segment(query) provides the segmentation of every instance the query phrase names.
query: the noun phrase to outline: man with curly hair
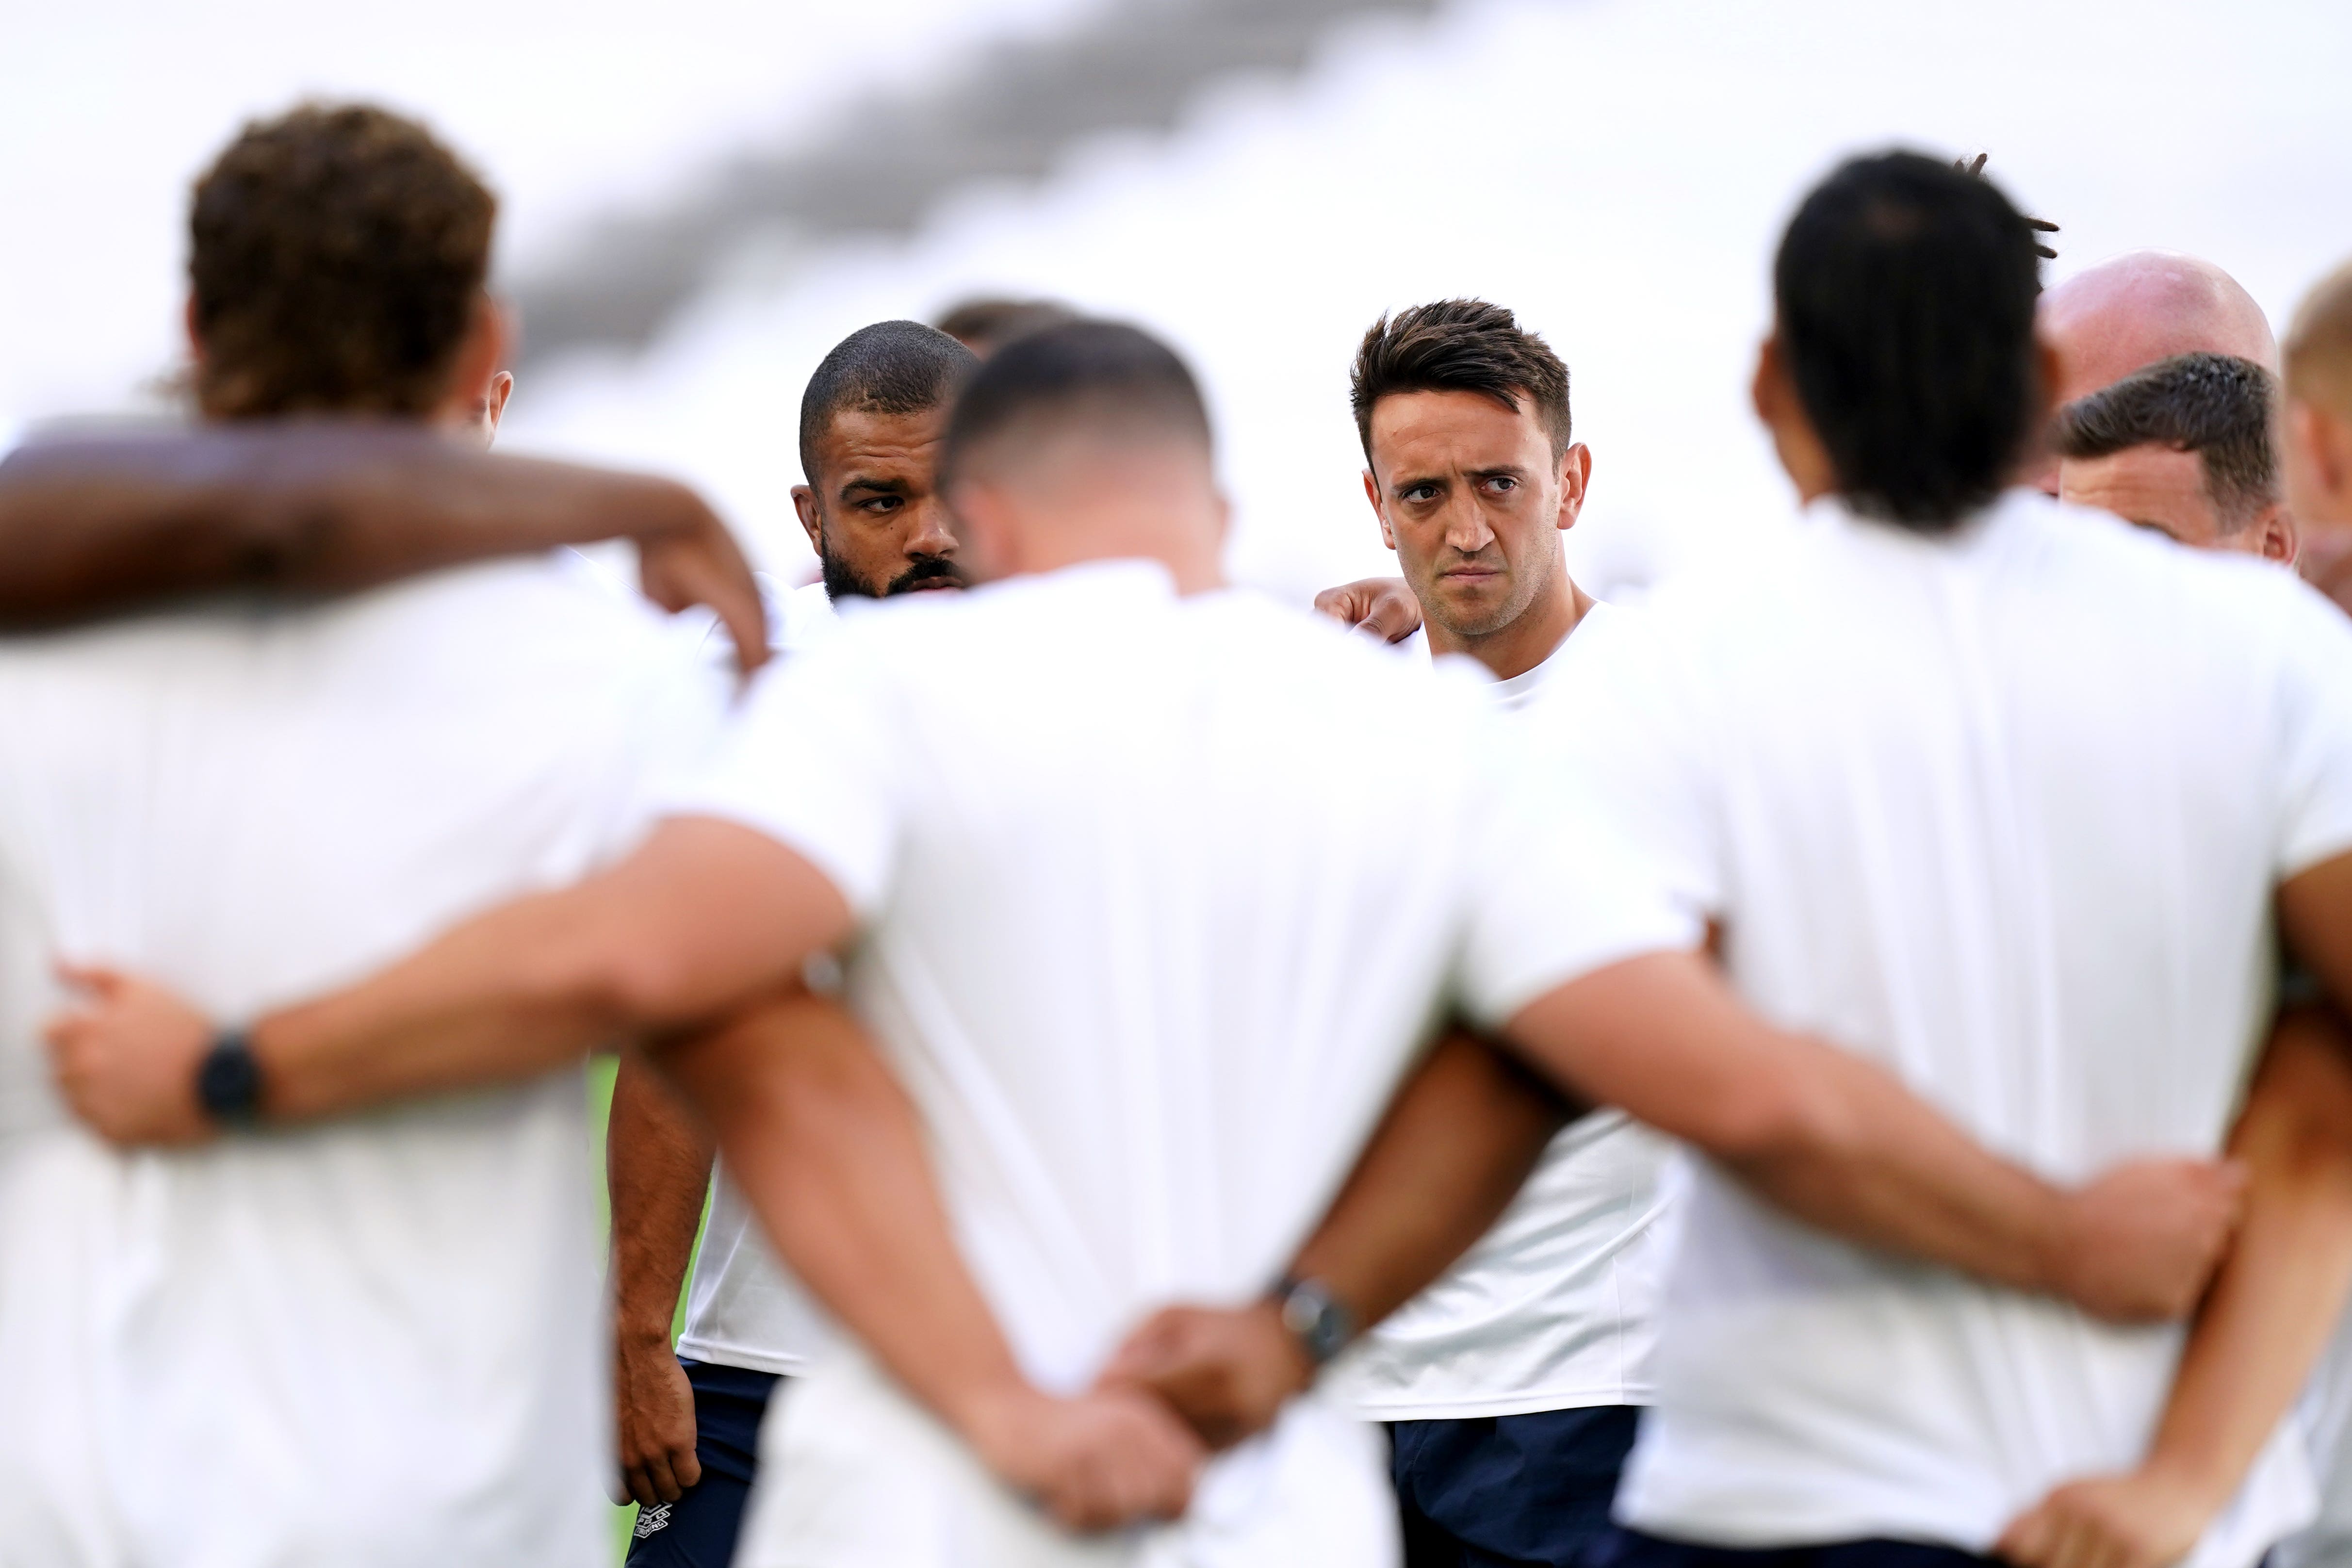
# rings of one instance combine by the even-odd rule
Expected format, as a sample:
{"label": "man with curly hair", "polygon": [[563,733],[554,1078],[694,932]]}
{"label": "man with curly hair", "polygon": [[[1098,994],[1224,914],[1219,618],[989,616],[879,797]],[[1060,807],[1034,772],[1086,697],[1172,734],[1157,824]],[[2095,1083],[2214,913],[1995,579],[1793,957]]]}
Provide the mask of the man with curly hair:
{"label": "man with curly hair", "polygon": [[[610,1551],[601,1489],[611,1462],[583,1089],[578,1064],[503,1087],[185,1156],[122,1155],[78,1127],[42,1069],[38,1022],[63,996],[49,963],[142,963],[237,1012],[367,968],[467,910],[575,879],[628,847],[660,772],[697,751],[724,706],[724,684],[685,640],[552,555],[521,556],[400,582],[327,605],[216,602],[0,645],[0,715],[13,739],[0,767],[0,1439],[1,1558],[74,1568],[129,1563],[583,1566]],[[197,183],[192,209],[188,320],[201,412],[225,429],[289,416],[364,417],[371,439],[425,474],[471,472],[506,334],[485,287],[496,208],[490,192],[422,126],[373,108],[309,106],[245,129]],[[228,1071],[205,1092],[229,1108],[240,1088]]]}

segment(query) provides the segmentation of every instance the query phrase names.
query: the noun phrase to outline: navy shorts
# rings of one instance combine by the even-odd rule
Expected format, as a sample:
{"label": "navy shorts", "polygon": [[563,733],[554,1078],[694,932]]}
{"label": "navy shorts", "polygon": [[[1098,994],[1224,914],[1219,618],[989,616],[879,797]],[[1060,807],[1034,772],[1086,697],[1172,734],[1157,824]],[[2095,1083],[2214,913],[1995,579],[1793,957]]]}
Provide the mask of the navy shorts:
{"label": "navy shorts", "polygon": [[1774,1549],[1739,1549],[1702,1545],[1664,1540],[1614,1526],[1595,1543],[1585,1568],[1989,1568],[1995,1561],[1949,1546],[1903,1541],[1874,1539]]}
{"label": "navy shorts", "polygon": [[641,1508],[625,1560],[628,1568],[725,1568],[732,1561],[757,1464],[760,1426],[780,1377],[776,1374],[680,1358],[694,1395],[701,1479],[676,1501]]}
{"label": "navy shorts", "polygon": [[1639,1422],[1635,1406],[1606,1405],[1492,1417],[1392,1422],[1392,1478],[1399,1500],[1407,1568],[1567,1568],[1609,1527],[1609,1510]]}

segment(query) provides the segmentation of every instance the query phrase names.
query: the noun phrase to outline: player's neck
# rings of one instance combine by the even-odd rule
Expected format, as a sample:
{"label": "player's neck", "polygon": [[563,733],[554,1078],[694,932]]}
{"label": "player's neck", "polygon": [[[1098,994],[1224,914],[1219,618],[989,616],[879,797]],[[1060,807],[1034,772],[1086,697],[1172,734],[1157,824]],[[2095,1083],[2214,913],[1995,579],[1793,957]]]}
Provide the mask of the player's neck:
{"label": "player's neck", "polygon": [[1510,679],[1537,667],[1558,650],[1595,602],[1574,583],[1563,567],[1551,588],[1510,624],[1492,633],[1472,638],[1449,632],[1432,619],[1428,624],[1429,642],[1433,654],[1464,653],[1484,664],[1496,679]]}

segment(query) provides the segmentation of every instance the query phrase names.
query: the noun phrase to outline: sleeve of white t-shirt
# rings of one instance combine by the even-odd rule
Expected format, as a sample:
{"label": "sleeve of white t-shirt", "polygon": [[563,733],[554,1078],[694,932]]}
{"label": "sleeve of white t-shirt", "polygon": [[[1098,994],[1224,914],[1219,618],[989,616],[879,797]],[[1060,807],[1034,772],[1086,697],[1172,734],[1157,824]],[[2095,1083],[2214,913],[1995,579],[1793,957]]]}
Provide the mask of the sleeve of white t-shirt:
{"label": "sleeve of white t-shirt", "polygon": [[2274,624],[2283,641],[2280,744],[2282,792],[2276,874],[2283,879],[2352,850],[2352,622],[2315,590],[2294,583],[2278,596],[2283,601]]}
{"label": "sleeve of white t-shirt", "polygon": [[856,638],[843,638],[762,668],[702,773],[673,789],[665,803],[666,816],[710,816],[734,822],[770,837],[804,857],[833,882],[861,921],[881,902],[895,869],[904,794],[898,705],[890,700],[887,681]]}
{"label": "sleeve of white t-shirt", "polygon": [[1580,663],[1575,678],[1638,680],[1603,700],[1547,700],[1528,714],[1495,717],[1486,742],[1494,763],[1480,821],[1456,989],[1474,1019],[1497,1027],[1535,998],[1606,965],[1648,952],[1689,950],[1701,944],[1713,902],[1712,845],[1705,752],[1687,744],[1664,701],[1667,687],[1637,657],[1644,638],[1611,639],[1610,657]]}

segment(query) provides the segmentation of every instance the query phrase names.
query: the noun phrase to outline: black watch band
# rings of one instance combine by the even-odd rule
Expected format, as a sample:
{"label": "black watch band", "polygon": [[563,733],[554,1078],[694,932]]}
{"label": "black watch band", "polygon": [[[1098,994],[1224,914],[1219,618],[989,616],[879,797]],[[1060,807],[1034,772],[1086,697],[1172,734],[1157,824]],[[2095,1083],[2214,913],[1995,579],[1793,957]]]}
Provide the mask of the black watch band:
{"label": "black watch band", "polygon": [[199,1106],[215,1121],[229,1126],[248,1125],[257,1119],[262,1086],[262,1075],[245,1032],[231,1028],[216,1036],[197,1067],[194,1087]]}
{"label": "black watch band", "polygon": [[1352,1315],[1320,1281],[1284,1276],[1271,1294],[1282,1321],[1318,1369],[1327,1364],[1353,1339],[1356,1331]]}

